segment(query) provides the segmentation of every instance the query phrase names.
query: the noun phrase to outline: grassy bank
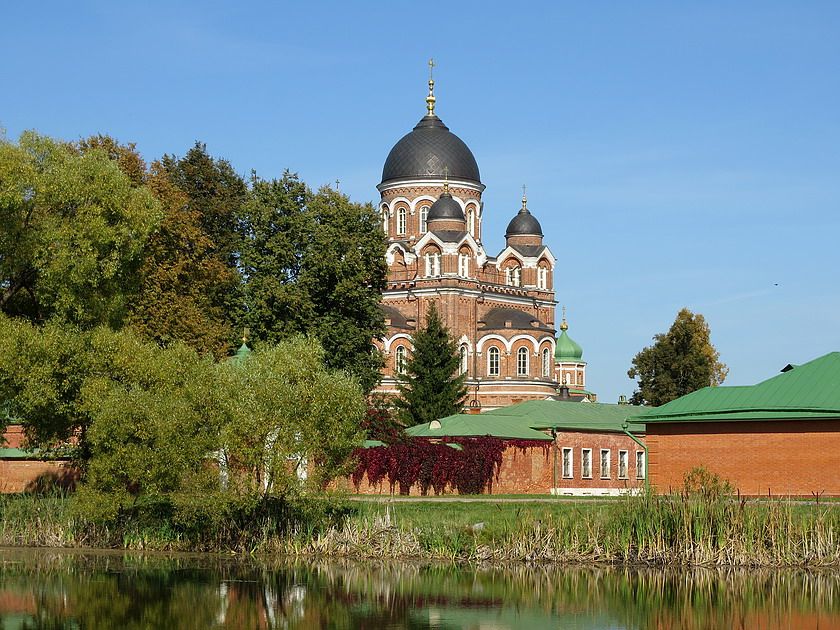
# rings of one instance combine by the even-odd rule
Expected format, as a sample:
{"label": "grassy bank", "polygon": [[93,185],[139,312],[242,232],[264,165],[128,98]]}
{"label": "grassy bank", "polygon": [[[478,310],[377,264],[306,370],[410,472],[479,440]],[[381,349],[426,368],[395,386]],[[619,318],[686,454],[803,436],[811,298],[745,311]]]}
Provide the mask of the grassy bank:
{"label": "grassy bank", "polygon": [[186,533],[169,524],[142,525],[131,521],[112,528],[92,525],[73,516],[67,497],[18,496],[0,497],[0,544],[15,546],[98,547],[136,549],[226,551],[367,558],[411,558],[502,563],[517,562],[597,562],[627,564],[773,566],[840,566],[840,509],[830,506],[778,501],[743,502],[727,499],[708,500],[683,497],[626,497],[607,502],[551,503],[402,503],[388,504],[345,502],[317,525],[298,523],[282,535],[270,520],[252,523],[238,531]]}

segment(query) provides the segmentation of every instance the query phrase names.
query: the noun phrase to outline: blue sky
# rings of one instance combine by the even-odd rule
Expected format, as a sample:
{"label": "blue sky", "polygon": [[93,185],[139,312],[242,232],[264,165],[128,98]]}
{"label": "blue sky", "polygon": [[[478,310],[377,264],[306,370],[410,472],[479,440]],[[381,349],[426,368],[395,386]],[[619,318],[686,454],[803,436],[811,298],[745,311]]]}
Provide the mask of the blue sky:
{"label": "blue sky", "polygon": [[266,178],[290,168],[314,186],[340,179],[342,190],[358,201],[372,201],[389,148],[423,116],[427,58],[436,58],[437,114],[474,150],[485,185],[485,245],[492,254],[502,248],[504,228],[519,206],[522,183],[528,185],[529,207],[542,223],[547,243],[560,260],[556,280],[558,302],[567,305],[571,334],[584,348],[590,386],[608,403],[634,388],[626,373],[633,355],[669,326],[683,305],[707,316],[714,342],[731,370],[728,384],[749,384],[770,376],[787,363],[806,361],[840,346],[840,3],[756,2],[347,3],[76,2],[9,3],[0,24],[0,122],[10,139],[29,128],[68,140],[100,132],[135,143],[147,159],[184,152],[198,139],[245,175],[253,168]]}

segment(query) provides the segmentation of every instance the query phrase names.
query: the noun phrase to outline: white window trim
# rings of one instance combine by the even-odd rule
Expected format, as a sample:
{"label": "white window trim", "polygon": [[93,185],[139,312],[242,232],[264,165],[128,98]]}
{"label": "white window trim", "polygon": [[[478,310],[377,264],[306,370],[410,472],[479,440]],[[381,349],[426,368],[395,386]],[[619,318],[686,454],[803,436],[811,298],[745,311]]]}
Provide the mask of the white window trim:
{"label": "white window trim", "polygon": [[[581,448],[581,474],[582,478],[587,479],[592,479],[592,448]],[[584,464],[584,453],[589,453],[589,475],[586,474],[586,470]]]}
{"label": "white window trim", "polygon": [[[561,451],[561,470],[562,478],[567,479],[574,479],[574,465],[573,448],[569,447],[563,447]],[[568,455],[569,467],[569,473],[567,476],[565,463],[567,454]]]}
{"label": "white window trim", "polygon": [[[618,479],[629,479],[629,452],[626,450],[619,450],[618,469]],[[621,474],[621,470],[622,454],[625,458],[624,475]]]}
{"label": "white window trim", "polygon": [[441,260],[441,254],[437,252],[430,252],[425,255],[426,267],[426,277],[435,277],[440,276]]}
{"label": "white window trim", "polygon": [[[636,450],[636,479],[645,479],[646,473],[646,469],[645,452],[642,450]],[[639,466],[640,459],[642,464],[641,469]]]}
{"label": "white window trim", "polygon": [[427,222],[427,218],[430,207],[427,205],[423,205],[420,209],[420,233],[423,234],[428,231]]}
{"label": "white window trim", "polygon": [[404,345],[399,345],[395,350],[395,370],[397,374],[405,374],[405,365],[407,360],[406,353],[406,349]]}
{"label": "white window trim", "polygon": [[[610,449],[600,449],[599,454],[599,459],[600,479],[611,479],[611,453]],[[604,471],[603,460],[603,455],[605,452],[607,455],[607,461],[606,472]]]}
{"label": "white window trim", "polygon": [[459,275],[463,277],[469,277],[470,269],[469,270],[470,254],[459,253]]}
{"label": "white window trim", "polygon": [[538,289],[545,290],[547,289],[547,281],[548,269],[544,267],[538,267]]}
{"label": "white window trim", "polygon": [[[520,347],[517,351],[517,376],[522,376],[527,377],[530,373],[530,367],[529,354],[528,349],[524,347]],[[520,363],[520,359],[524,356],[524,372],[522,371],[522,367]]]}
{"label": "white window trim", "polygon": [[402,207],[397,210],[397,214],[396,231],[398,235],[405,235],[407,226],[406,224],[407,214],[406,208]]}
{"label": "white window trim", "polygon": [[551,353],[549,348],[545,348],[542,352],[542,376],[546,378],[551,377]]}
{"label": "white window trim", "polygon": [[[488,376],[500,376],[500,361],[501,353],[497,346],[492,346],[488,348],[487,359],[487,372]],[[496,367],[494,372],[492,365],[492,359],[495,355],[496,363]]]}
{"label": "white window trim", "polygon": [[468,369],[468,359],[469,353],[467,345],[461,345],[459,350],[460,368],[462,374],[467,373]]}

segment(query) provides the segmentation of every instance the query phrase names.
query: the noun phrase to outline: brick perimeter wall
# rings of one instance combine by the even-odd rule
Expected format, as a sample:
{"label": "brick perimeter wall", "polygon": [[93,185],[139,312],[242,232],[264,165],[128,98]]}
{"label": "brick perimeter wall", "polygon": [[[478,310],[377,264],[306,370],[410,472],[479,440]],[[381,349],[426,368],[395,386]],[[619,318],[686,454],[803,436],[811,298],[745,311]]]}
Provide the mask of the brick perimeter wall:
{"label": "brick perimeter wall", "polygon": [[[556,464],[557,468],[556,483],[562,494],[563,489],[574,489],[598,494],[600,490],[626,490],[643,487],[644,481],[636,477],[635,452],[641,449],[629,438],[620,434],[584,432],[564,432],[557,435]],[[510,446],[504,452],[498,480],[493,480],[492,494],[550,494],[554,482],[553,468],[555,460],[553,449],[536,447],[523,450]],[[591,448],[593,452],[593,474],[591,479],[581,479],[580,460],[581,448]],[[573,478],[564,479],[562,475],[562,447],[574,448]],[[610,449],[611,474],[609,479],[602,479],[599,474],[599,453],[601,448]],[[364,477],[357,492],[364,494],[389,494],[390,490],[387,482],[373,486]],[[629,463],[628,479],[618,479],[618,450],[627,450]],[[348,480],[337,485],[352,491],[356,491]],[[410,495],[420,495],[419,489],[412,486]]]}
{"label": "brick perimeter wall", "polygon": [[69,462],[60,461],[19,460],[0,460],[0,493],[17,493],[33,489],[37,481],[50,477],[61,485],[73,485],[78,478],[78,472],[70,466]]}
{"label": "brick perimeter wall", "polygon": [[810,497],[812,492],[823,492],[825,496],[840,496],[840,419],[814,421],[781,421],[677,424],[649,424],[647,442],[649,449],[651,485],[662,493],[682,486],[685,473],[695,467],[702,466],[728,480],[743,494],[752,495],[794,495]]}

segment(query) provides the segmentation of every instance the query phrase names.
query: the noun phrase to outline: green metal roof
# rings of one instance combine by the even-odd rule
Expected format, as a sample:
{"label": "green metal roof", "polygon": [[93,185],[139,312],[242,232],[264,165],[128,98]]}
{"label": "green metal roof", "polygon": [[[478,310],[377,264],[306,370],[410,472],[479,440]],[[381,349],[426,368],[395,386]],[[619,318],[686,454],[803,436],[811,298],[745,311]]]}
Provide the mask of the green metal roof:
{"label": "green metal roof", "polygon": [[802,365],[786,367],[786,371],[753,386],[729,386],[707,387],[633,417],[636,421],[644,423],[665,422],[699,422],[792,419],[840,418],[840,352],[832,352]]}
{"label": "green metal roof", "polygon": [[[627,417],[636,413],[639,407],[611,404],[545,400],[533,400],[479,414],[457,414],[439,420],[441,427],[433,430],[428,423],[406,429],[410,436],[423,437],[489,436],[512,439],[552,440],[544,431],[549,429],[578,431],[621,432],[623,423]],[[629,431],[643,431],[643,425],[629,424]]]}

